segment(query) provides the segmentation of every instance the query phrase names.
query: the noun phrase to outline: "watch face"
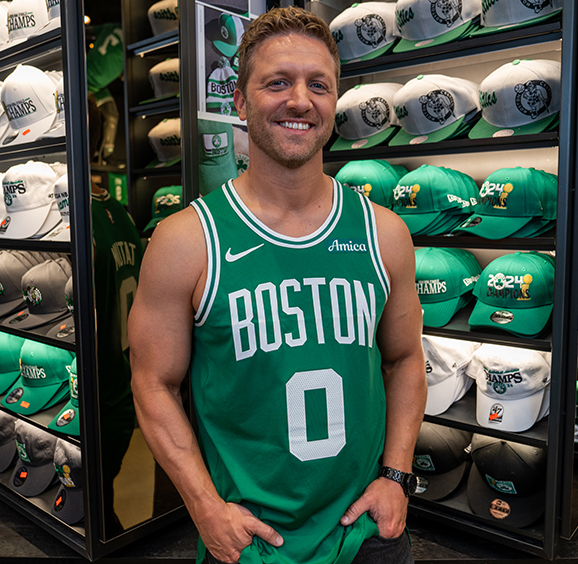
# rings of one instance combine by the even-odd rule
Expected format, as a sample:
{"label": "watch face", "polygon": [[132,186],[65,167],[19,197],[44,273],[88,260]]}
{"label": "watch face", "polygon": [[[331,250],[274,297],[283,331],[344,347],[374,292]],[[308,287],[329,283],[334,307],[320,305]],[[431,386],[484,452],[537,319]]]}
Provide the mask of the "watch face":
{"label": "watch face", "polygon": [[410,495],[416,494],[415,493],[418,485],[418,481],[416,476],[412,473],[408,473],[407,475],[406,473],[406,484],[407,494]]}

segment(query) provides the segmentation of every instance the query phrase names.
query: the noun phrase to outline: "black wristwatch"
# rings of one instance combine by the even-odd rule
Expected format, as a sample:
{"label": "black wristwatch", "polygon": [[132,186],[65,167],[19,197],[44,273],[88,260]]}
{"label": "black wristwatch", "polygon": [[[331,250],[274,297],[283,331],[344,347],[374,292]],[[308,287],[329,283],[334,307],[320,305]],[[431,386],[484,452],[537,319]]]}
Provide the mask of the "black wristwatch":
{"label": "black wristwatch", "polygon": [[392,480],[400,484],[406,497],[408,497],[416,493],[419,482],[417,476],[412,473],[406,473],[396,469],[390,468],[392,467],[382,466],[379,476]]}

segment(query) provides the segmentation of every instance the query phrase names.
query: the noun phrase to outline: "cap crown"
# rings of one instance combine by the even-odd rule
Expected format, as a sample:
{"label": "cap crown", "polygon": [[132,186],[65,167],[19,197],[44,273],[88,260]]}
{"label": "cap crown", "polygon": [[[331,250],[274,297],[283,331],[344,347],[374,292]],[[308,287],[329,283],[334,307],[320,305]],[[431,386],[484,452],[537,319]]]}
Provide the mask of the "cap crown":
{"label": "cap crown", "polygon": [[55,470],[61,483],[68,488],[83,488],[81,451],[79,447],[61,439],[57,439],[55,446],[53,462]]}
{"label": "cap crown", "polygon": [[490,263],[483,271],[473,293],[480,301],[493,307],[508,309],[526,309],[553,304],[554,273],[554,266],[552,262],[537,252],[518,252],[499,257]]}
{"label": "cap crown", "polygon": [[68,380],[69,374],[68,368],[72,360],[71,355],[68,351],[40,343],[27,340],[22,347],[21,354],[21,371],[24,385],[31,388],[38,387],[42,387],[65,382]]}
{"label": "cap crown", "polygon": [[396,19],[400,34],[405,39],[416,41],[435,38],[470,21],[481,12],[480,2],[475,0],[430,0],[425,2],[421,0],[398,0],[396,4]]}
{"label": "cap crown", "polygon": [[154,35],[158,35],[178,29],[179,23],[179,13],[178,0],[161,0],[154,4],[148,9],[147,14]]}
{"label": "cap crown", "polygon": [[506,26],[523,22],[548,15],[562,9],[563,5],[563,0],[495,0],[492,2],[482,2],[482,25],[490,27]]}
{"label": "cap crown", "polygon": [[22,347],[26,339],[18,336],[0,332],[0,349],[2,353],[0,356],[0,375],[6,373],[12,372],[20,370],[20,356]]}
{"label": "cap crown", "polygon": [[57,203],[61,218],[64,223],[69,224],[70,222],[70,207],[68,187],[68,179],[67,172],[55,182],[53,190],[55,200]]}
{"label": "cap crown", "polygon": [[156,97],[168,96],[179,92],[180,76],[180,59],[174,58],[159,63],[152,67],[149,72],[149,79]]}
{"label": "cap crown", "polygon": [[9,41],[22,38],[26,38],[36,32],[50,21],[49,14],[46,0],[13,0],[8,7],[8,23]]}
{"label": "cap crown", "polygon": [[20,459],[31,466],[40,466],[53,462],[54,450],[57,439],[57,437],[46,432],[35,426],[18,419],[15,423],[15,433],[18,452]]}
{"label": "cap crown", "polygon": [[523,126],[554,115],[560,110],[560,86],[561,66],[559,62],[550,60],[516,60],[500,67],[483,80],[479,88],[479,98],[484,120],[493,126],[507,128]]}
{"label": "cap crown", "polygon": [[181,153],[181,122],[179,118],[168,118],[163,120],[149,131],[148,136],[150,143],[158,157],[159,161],[164,162],[180,157]]}
{"label": "cap crown", "polygon": [[477,95],[476,85],[470,81],[443,75],[421,75],[409,81],[400,89],[396,92],[393,98],[394,111],[404,131],[413,135],[422,135],[431,133],[452,124],[471,112],[479,110],[480,106]]}
{"label": "cap crown", "polygon": [[64,290],[67,283],[72,274],[70,263],[65,259],[61,258],[56,260],[48,260],[43,263],[32,268],[23,276],[21,282],[22,292],[29,310],[30,314],[37,314],[54,313],[60,311],[66,311],[68,307],[65,296]]}
{"label": "cap crown", "polygon": [[434,475],[443,474],[452,470],[464,462],[469,456],[466,450],[471,441],[472,433],[430,423],[424,422],[421,427],[415,447],[412,465],[415,471],[426,476],[430,474]]}
{"label": "cap crown", "polygon": [[26,211],[33,209],[51,206],[54,200],[54,185],[57,177],[53,170],[48,164],[35,161],[30,161],[24,164],[15,165],[6,172],[2,180],[5,206],[8,214]]}
{"label": "cap crown", "polygon": [[383,2],[364,2],[354,4],[339,14],[330,24],[330,29],[338,48],[340,59],[344,61],[349,61],[366,56],[392,43],[398,33],[397,26],[395,22],[395,4]]}

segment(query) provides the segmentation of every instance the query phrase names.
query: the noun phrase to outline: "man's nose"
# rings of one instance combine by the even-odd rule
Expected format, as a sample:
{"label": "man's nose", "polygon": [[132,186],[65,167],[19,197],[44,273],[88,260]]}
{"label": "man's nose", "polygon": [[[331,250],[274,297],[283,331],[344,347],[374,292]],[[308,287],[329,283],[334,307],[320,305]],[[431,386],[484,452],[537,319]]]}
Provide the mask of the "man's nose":
{"label": "man's nose", "polygon": [[290,95],[287,104],[289,108],[303,112],[311,108],[311,101],[310,97],[311,93],[309,89],[305,83],[298,81],[293,86],[290,91]]}

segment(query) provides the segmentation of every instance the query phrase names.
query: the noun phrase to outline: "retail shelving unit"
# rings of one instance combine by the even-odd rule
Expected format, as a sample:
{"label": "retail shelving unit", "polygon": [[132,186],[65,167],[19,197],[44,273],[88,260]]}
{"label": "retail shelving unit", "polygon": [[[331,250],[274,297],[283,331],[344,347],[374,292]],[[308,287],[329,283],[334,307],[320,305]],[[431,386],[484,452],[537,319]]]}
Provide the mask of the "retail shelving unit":
{"label": "retail shelving unit", "polygon": [[547,235],[534,238],[492,241],[470,236],[414,237],[415,247],[458,247],[496,255],[515,250],[533,250],[555,253],[556,270],[552,329],[534,339],[527,339],[492,330],[471,331],[467,323],[470,309],[462,310],[443,328],[424,328],[424,333],[457,339],[528,348],[552,353],[552,374],[550,415],[525,432],[513,433],[479,427],[475,414],[475,386],[465,397],[440,416],[426,416],[425,421],[547,449],[547,463],[545,507],[544,517],[536,524],[523,528],[514,528],[478,516],[470,509],[464,486],[443,500],[432,502],[413,497],[410,503],[410,512],[549,559],[557,553],[560,538],[570,538],[576,527],[576,518],[573,514],[574,436],[577,354],[577,328],[578,308],[573,297],[572,281],[574,268],[578,263],[578,251],[574,223],[577,216],[574,188],[576,177],[576,98],[578,7],[572,0],[565,0],[562,23],[554,22],[397,54],[386,55],[376,59],[342,66],[342,92],[356,83],[390,81],[403,83],[417,74],[436,73],[471,78],[472,69],[477,67],[482,74],[477,83],[486,76],[483,69],[494,63],[492,70],[504,63],[519,58],[561,58],[562,70],[560,131],[497,139],[462,139],[400,147],[379,146],[351,151],[324,152],[326,170],[333,174],[347,161],[378,158],[415,168],[421,164],[444,165],[483,178],[501,166],[534,166],[541,169],[541,163],[557,164],[558,184],[558,212],[556,229]]}

